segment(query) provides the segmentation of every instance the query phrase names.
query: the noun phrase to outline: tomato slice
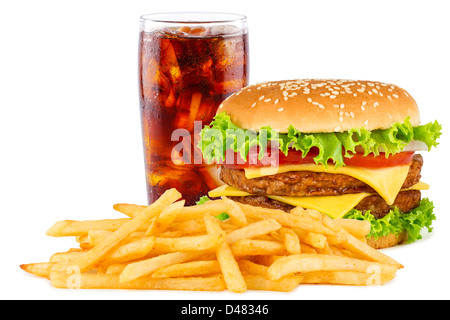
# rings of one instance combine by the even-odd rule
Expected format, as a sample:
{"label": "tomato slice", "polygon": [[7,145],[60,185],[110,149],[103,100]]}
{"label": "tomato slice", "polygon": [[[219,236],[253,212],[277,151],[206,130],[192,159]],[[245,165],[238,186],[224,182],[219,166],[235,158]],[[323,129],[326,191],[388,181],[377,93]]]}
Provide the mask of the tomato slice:
{"label": "tomato slice", "polygon": [[414,152],[401,152],[396,154],[387,156],[388,158],[385,157],[385,153],[381,153],[377,156],[374,156],[374,154],[368,154],[366,157],[359,153],[357,153],[351,158],[344,158],[344,163],[349,166],[366,167],[371,168],[375,168],[390,167],[402,165],[408,165],[412,163]]}
{"label": "tomato slice", "polygon": [[[229,154],[225,162],[223,165],[230,168],[237,169],[241,169],[253,167],[260,167],[274,165],[315,164],[314,159],[318,154],[319,152],[317,148],[312,148],[308,154],[303,159],[301,151],[293,150],[289,150],[287,157],[280,151],[273,155],[270,152],[269,148],[261,160],[258,159],[258,155],[256,147],[251,149],[245,163],[244,162],[237,153]],[[350,158],[344,157],[344,163],[349,166],[372,168],[392,167],[394,166],[411,164],[414,152],[401,152],[385,158],[385,153],[381,153],[377,156],[370,154],[365,156],[361,153],[356,153]],[[331,166],[334,163],[330,162]]]}

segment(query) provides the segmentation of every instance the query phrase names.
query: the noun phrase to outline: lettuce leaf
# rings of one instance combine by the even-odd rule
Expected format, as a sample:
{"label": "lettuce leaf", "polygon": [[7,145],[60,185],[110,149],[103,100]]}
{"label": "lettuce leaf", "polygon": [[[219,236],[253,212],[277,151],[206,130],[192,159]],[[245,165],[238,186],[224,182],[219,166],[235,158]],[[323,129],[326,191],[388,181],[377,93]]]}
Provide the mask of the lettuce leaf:
{"label": "lettuce leaf", "polygon": [[426,228],[428,232],[432,232],[432,221],[436,219],[435,215],[433,213],[434,206],[432,201],[427,198],[421,199],[421,201],[419,206],[407,213],[402,213],[398,208],[394,207],[387,215],[380,219],[377,219],[368,211],[363,214],[360,210],[353,209],[344,216],[345,219],[368,220],[371,224],[371,230],[368,236],[377,239],[380,237],[389,235],[390,233],[397,235],[405,231],[407,232],[408,236],[406,243],[411,243],[422,238],[421,230]]}
{"label": "lettuce leaf", "polygon": [[225,160],[227,149],[239,154],[241,160],[245,163],[250,149],[255,146],[259,147],[258,159],[261,160],[267,148],[268,142],[278,144],[280,151],[287,155],[291,149],[300,150],[304,158],[312,148],[318,148],[319,154],[313,158],[315,163],[326,166],[330,162],[337,167],[344,165],[344,157],[351,158],[355,153],[357,147],[363,148],[365,156],[371,153],[379,155],[381,147],[385,153],[386,158],[393,154],[400,153],[413,139],[425,142],[429,149],[438,145],[437,140],[440,136],[442,127],[437,121],[416,127],[412,126],[408,117],[401,123],[395,123],[388,129],[370,131],[364,128],[356,128],[345,132],[317,133],[304,133],[299,131],[291,125],[286,133],[280,134],[269,126],[261,128],[257,131],[241,129],[230,120],[230,116],[224,112],[216,115],[213,121],[202,129],[198,146],[202,150],[203,156],[207,163],[221,163]]}
{"label": "lettuce leaf", "polygon": [[196,203],[196,205],[201,205],[211,200],[208,196],[202,196]]}

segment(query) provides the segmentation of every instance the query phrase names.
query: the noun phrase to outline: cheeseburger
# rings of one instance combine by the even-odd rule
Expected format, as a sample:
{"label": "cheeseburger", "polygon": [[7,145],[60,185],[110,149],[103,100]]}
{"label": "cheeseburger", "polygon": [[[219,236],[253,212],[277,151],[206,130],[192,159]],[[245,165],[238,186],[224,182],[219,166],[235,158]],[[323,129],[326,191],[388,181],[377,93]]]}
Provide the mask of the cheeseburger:
{"label": "cheeseburger", "polygon": [[419,111],[415,101],[407,91],[395,85],[373,81],[303,79],[299,80],[269,82],[249,86],[230,96],[221,104],[213,121],[202,129],[199,146],[206,161],[220,166],[220,178],[225,184],[209,192],[209,197],[229,197],[235,201],[256,206],[279,209],[288,213],[296,206],[317,210],[334,218],[369,220],[372,226],[367,241],[373,248],[386,248],[402,243],[409,243],[421,238],[421,230],[425,228],[431,231],[432,222],[435,218],[432,201],[421,197],[421,192],[430,187],[421,180],[422,157],[417,151],[428,151],[435,146],[440,135],[441,126],[437,121],[420,125]]}

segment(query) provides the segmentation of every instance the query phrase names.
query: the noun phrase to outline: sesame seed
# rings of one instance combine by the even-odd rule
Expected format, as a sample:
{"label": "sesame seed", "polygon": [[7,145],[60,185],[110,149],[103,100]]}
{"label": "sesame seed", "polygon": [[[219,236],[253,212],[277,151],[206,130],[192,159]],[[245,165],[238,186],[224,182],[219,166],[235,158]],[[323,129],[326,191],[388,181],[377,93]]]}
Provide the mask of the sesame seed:
{"label": "sesame seed", "polygon": [[307,99],[308,102],[312,103],[312,99],[310,98]]}
{"label": "sesame seed", "polygon": [[285,109],[284,108],[280,108],[276,111],[281,112]]}
{"label": "sesame seed", "polygon": [[337,97],[334,95],[330,95],[330,97],[328,98],[333,99]]}
{"label": "sesame seed", "polygon": [[386,97],[390,100],[392,100],[392,97],[389,95]]}
{"label": "sesame seed", "polygon": [[353,119],[355,116],[353,112],[350,112],[350,115]]}
{"label": "sesame seed", "polygon": [[279,101],[279,99],[276,99],[274,102],[274,104],[277,104]]}
{"label": "sesame seed", "polygon": [[339,121],[343,122],[343,118],[342,115],[339,119]]}
{"label": "sesame seed", "polygon": [[368,125],[368,121],[367,119],[364,123],[366,126]]}
{"label": "sesame seed", "polygon": [[259,100],[260,101],[262,101],[264,99],[264,95],[260,97]]}
{"label": "sesame seed", "polygon": [[252,104],[251,107],[252,108],[256,106],[256,102]]}
{"label": "sesame seed", "polygon": [[373,106],[376,107],[380,106],[379,105],[379,103],[378,102],[374,102]]}
{"label": "sesame seed", "polygon": [[393,94],[394,99],[395,98],[399,98],[399,97],[397,94]]}
{"label": "sesame seed", "polygon": [[264,102],[266,102],[266,103],[271,101],[270,97],[269,99],[265,99]]}

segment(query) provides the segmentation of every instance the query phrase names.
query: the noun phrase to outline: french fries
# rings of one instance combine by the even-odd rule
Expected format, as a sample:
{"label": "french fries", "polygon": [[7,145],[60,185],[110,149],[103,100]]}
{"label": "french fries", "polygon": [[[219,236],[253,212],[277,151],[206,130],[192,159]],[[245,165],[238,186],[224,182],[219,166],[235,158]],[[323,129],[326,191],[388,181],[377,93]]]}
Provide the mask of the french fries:
{"label": "french fries", "polygon": [[[67,220],[57,222],[47,231],[47,235],[55,237],[74,237],[79,247],[51,255],[48,262],[24,264],[20,266],[26,272],[49,279],[55,288],[64,288],[219,291],[244,292],[248,290],[259,290],[289,292],[302,284],[325,284],[361,286],[382,285],[392,280],[402,265],[390,257],[366,244],[365,237],[371,229],[366,222],[331,218],[316,211],[296,208],[289,213],[237,203],[225,197],[195,206],[186,206],[178,191],[170,188],[153,205],[116,204],[113,208],[126,216],[113,219],[83,221]],[[220,218],[226,212],[225,222]]]}

